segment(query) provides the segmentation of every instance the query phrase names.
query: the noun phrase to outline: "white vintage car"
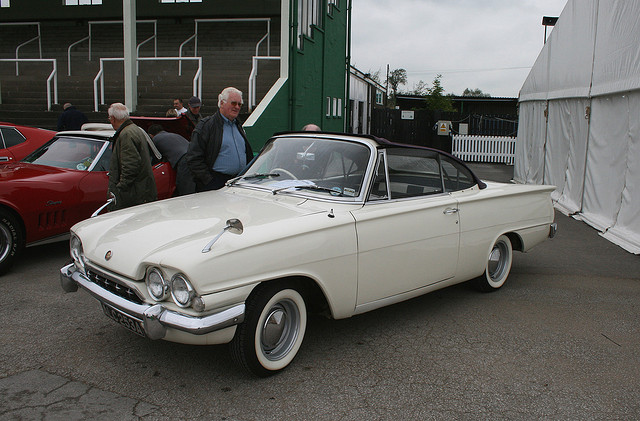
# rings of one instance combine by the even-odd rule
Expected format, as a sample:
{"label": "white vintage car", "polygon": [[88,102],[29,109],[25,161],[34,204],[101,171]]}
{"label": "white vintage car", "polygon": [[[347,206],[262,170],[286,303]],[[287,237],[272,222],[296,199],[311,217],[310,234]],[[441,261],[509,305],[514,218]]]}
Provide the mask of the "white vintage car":
{"label": "white vintage car", "polygon": [[501,288],[510,272],[513,250],[526,251],[555,233],[554,214],[550,194],[554,187],[481,182],[461,161],[443,152],[420,147],[395,144],[374,137],[305,132],[278,135],[269,140],[248,168],[221,190],[170,199],[121,210],[80,222],[72,228],[70,247],[73,263],[61,269],[62,288],[70,293],[80,286],[98,299],[106,315],[133,332],[146,337],[191,344],[231,344],[232,359],[256,375],[267,376],[287,367],[301,348],[309,312],[323,312],[336,319],[349,317],[471,279],[483,292]]}

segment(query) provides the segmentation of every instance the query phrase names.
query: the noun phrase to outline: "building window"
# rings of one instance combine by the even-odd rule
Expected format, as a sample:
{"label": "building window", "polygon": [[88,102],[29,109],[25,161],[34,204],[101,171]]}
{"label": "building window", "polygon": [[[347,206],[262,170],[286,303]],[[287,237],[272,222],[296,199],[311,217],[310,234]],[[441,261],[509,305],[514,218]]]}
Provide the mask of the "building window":
{"label": "building window", "polygon": [[161,4],[162,3],[169,3],[167,4],[174,3],[202,3],[202,0],[159,0]]}
{"label": "building window", "polygon": [[102,0],[64,0],[64,5],[68,6],[89,5],[102,5]]}
{"label": "building window", "polygon": [[331,115],[331,106],[332,102],[330,97],[326,97],[326,117],[330,117]]}
{"label": "building window", "polygon": [[298,48],[302,48],[302,38],[304,34],[308,37],[312,37],[312,26],[321,27],[321,9],[322,3],[318,0],[299,0],[298,5]]}
{"label": "building window", "polygon": [[0,7],[4,8],[5,7],[10,7],[10,0],[0,0]]}
{"label": "building window", "polygon": [[376,104],[379,105],[384,105],[384,103],[383,92],[379,91],[376,91]]}

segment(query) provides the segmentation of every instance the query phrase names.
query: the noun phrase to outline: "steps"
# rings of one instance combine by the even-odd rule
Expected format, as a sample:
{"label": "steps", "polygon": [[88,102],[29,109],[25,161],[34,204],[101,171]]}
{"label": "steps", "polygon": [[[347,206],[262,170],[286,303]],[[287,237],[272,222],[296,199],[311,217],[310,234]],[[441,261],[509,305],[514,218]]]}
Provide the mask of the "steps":
{"label": "steps", "polygon": [[[20,63],[20,76],[15,76],[15,63],[0,62],[0,120],[52,129],[56,128],[58,116],[65,102],[70,102],[86,114],[91,122],[105,122],[107,105],[114,102],[124,102],[124,86],[121,62],[106,62],[104,69],[105,104],[99,106],[99,112],[94,112],[94,81],[99,69],[99,57],[122,57],[122,27],[114,24],[93,25],[91,48],[92,60],[89,60],[89,41],[84,41],[71,49],[71,76],[68,75],[67,52],[70,44],[89,35],[87,22],[66,21],[61,22],[45,22],[41,23],[42,45],[42,58],[57,58],[58,104],[52,105],[51,111],[47,111],[46,80],[52,69],[51,63]],[[247,102],[248,79],[251,69],[251,58],[255,53],[255,45],[266,32],[265,23],[247,22],[220,23],[216,22],[199,26],[198,55],[203,57],[202,87],[203,115],[210,115],[216,111],[218,93],[227,86],[234,86],[243,91]],[[172,105],[172,98],[181,97],[186,102],[192,94],[194,76],[198,68],[193,61],[183,61],[182,76],[178,76],[178,62],[157,60],[140,62],[138,80],[138,107],[135,115],[163,116]],[[177,23],[173,20],[158,20],[157,57],[178,56],[179,45],[192,35],[194,30],[193,22]],[[14,27],[0,27],[0,58],[15,58],[15,47],[33,36],[28,27],[23,34]],[[279,63],[274,61],[260,63],[257,84],[257,97],[259,102],[279,76]],[[20,49],[20,58],[39,58],[38,43],[33,42]],[[152,24],[138,24],[138,43],[152,35]],[[140,48],[140,57],[154,57],[154,44],[152,40]],[[279,55],[279,33],[271,33],[271,55]],[[195,44],[193,40],[184,47],[183,56],[193,56]],[[279,22],[272,21],[271,28],[279,28]],[[260,55],[266,55],[266,46],[262,45]],[[242,112],[247,116],[247,109]]]}

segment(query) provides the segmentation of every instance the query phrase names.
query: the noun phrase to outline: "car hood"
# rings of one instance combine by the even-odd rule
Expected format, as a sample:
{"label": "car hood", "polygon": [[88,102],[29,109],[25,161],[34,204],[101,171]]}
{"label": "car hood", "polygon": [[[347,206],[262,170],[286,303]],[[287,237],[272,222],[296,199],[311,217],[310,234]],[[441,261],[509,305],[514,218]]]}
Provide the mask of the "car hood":
{"label": "car hood", "polygon": [[[333,218],[308,218],[314,215],[329,214],[337,206],[332,203],[315,201],[284,194],[274,195],[270,193],[237,188],[226,188],[221,190],[180,197],[133,207],[110,213],[78,223],[71,230],[81,238],[86,257],[97,265],[132,279],[143,279],[146,266],[152,264],[181,269],[211,266],[210,259],[218,259],[229,253],[311,230],[322,229],[320,225]],[[238,218],[245,228],[242,234],[226,232],[216,241],[210,252],[202,253],[206,245],[224,230],[227,219]]]}
{"label": "car hood", "polygon": [[74,170],[60,168],[41,165],[38,165],[22,162],[12,163],[0,165],[0,182],[4,183],[18,180],[35,179],[43,177],[49,178],[53,175],[61,174],[70,172]]}

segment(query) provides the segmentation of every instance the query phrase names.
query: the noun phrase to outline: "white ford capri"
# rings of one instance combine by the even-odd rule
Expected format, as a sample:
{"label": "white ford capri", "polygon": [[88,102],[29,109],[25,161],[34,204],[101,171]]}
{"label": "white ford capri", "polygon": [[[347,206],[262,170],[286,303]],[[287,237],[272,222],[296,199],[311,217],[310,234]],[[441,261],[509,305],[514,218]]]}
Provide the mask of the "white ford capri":
{"label": "white ford capri", "polygon": [[145,337],[191,344],[229,344],[234,361],[258,376],[269,376],[287,367],[301,349],[309,312],[321,312],[335,319],[346,318],[471,279],[481,291],[495,291],[503,286],[510,271],[514,250],[524,252],[555,234],[554,213],[550,195],[553,187],[482,182],[458,159],[441,151],[392,143],[374,137],[305,132],[278,135],[269,140],[246,170],[220,190],[164,200],[105,214],[81,222],[72,227],[70,245],[73,262],[61,269],[61,280],[64,291],[86,290],[100,302],[105,315],[132,332]]}

